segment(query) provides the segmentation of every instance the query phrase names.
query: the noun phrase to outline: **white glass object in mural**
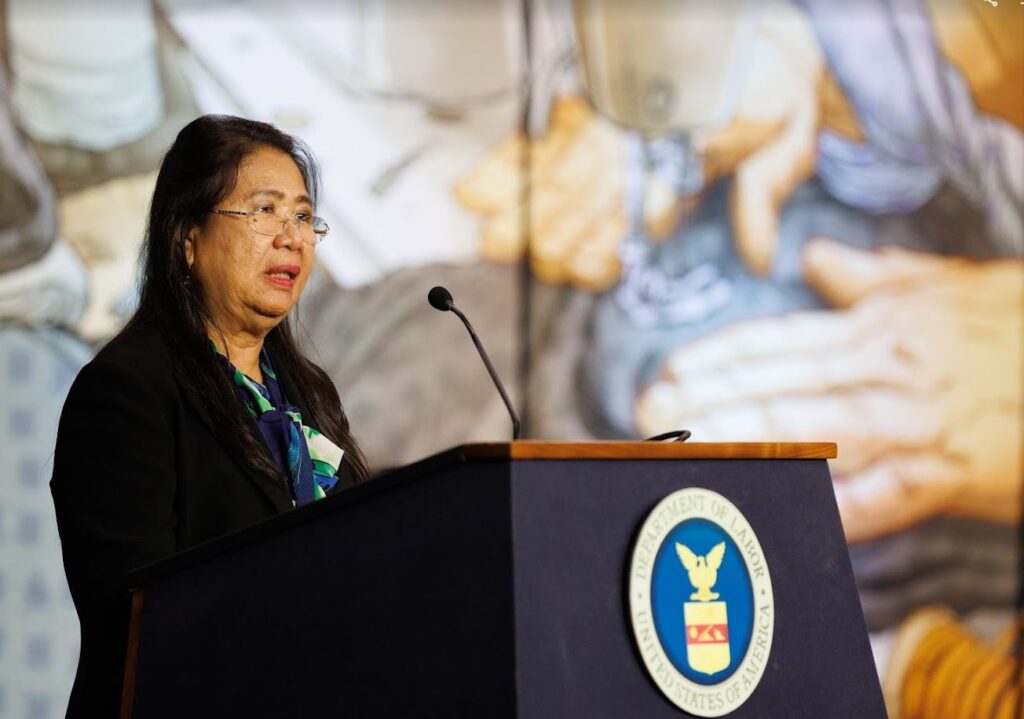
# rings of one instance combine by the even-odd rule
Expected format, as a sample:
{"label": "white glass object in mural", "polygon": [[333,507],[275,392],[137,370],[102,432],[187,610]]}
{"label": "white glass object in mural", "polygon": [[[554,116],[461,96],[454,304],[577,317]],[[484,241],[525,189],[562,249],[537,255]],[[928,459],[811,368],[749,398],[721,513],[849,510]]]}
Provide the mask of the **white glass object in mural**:
{"label": "white glass object in mural", "polygon": [[741,0],[709,3],[705,0],[646,0],[632,3],[619,0],[573,0],[574,18],[588,92],[593,105],[608,118],[626,128],[652,133],[685,132],[722,125],[730,119],[739,95],[756,28],[757,13],[755,4]]}
{"label": "white glass object in mural", "polygon": [[151,3],[134,0],[105,0],[101,3],[39,2],[35,0],[7,0],[7,26],[13,77],[13,102],[20,124],[34,139],[54,143],[65,143],[91,150],[104,151],[142,137],[156,126],[164,112],[156,45],[157,40]]}
{"label": "white glass object in mural", "polygon": [[342,5],[343,14],[334,18],[346,41],[347,83],[366,92],[403,97],[441,108],[454,108],[495,99],[515,90],[522,70],[521,5],[517,0],[492,0],[477,3],[464,0],[423,0],[415,2],[397,2],[393,0],[353,0]]}

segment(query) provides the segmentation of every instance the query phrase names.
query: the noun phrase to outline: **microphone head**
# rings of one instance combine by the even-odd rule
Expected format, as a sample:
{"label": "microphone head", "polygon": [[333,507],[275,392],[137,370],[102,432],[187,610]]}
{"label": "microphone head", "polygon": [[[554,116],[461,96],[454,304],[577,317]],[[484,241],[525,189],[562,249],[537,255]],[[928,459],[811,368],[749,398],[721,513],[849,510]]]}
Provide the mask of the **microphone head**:
{"label": "microphone head", "polygon": [[428,300],[431,306],[440,311],[449,311],[453,304],[453,300],[449,291],[444,286],[435,286],[428,292]]}

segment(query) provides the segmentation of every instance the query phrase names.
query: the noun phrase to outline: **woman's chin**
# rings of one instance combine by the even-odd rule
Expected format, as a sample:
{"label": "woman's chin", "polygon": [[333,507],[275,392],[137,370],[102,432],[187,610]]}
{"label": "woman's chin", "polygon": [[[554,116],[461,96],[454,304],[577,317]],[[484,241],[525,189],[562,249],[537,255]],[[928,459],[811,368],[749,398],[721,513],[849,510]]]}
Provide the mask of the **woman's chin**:
{"label": "woman's chin", "polygon": [[289,301],[276,301],[265,299],[257,303],[250,304],[250,309],[263,320],[270,322],[273,327],[285,318],[295,304],[289,297]]}

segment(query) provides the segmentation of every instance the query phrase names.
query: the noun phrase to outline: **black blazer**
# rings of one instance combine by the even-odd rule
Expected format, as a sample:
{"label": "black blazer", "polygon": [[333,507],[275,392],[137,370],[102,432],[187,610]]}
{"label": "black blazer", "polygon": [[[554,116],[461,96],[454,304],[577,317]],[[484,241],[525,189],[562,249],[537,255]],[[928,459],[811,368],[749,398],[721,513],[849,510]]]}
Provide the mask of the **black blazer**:
{"label": "black blazer", "polygon": [[[81,655],[67,716],[116,717],[119,710],[127,637],[129,603],[125,575],[133,569],[291,509],[293,503],[284,477],[257,474],[229,452],[195,391],[176,380],[170,353],[159,332],[141,327],[116,337],[81,371],[70,389],[59,424],[51,486],[68,584],[81,622]],[[303,412],[306,407],[286,376],[278,374],[286,395]],[[336,489],[352,482],[344,461]],[[241,415],[238,421],[253,421]]]}

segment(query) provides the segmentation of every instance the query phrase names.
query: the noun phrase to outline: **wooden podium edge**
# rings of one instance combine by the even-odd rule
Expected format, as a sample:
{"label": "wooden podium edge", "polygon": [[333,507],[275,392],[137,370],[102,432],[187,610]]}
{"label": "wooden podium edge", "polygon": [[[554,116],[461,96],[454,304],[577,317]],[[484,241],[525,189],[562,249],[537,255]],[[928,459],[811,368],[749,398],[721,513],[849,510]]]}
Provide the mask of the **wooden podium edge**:
{"label": "wooden podium edge", "polygon": [[132,592],[125,666],[123,680],[120,713],[120,719],[132,719],[134,707],[135,681],[141,630],[141,615],[143,603],[143,592],[140,588]]}
{"label": "wooden podium edge", "polygon": [[466,444],[461,448],[463,456],[469,459],[551,460],[620,459],[831,459],[837,458],[837,444],[821,442],[793,443],[788,442],[756,443],[647,442],[627,441],[575,442],[557,442],[522,440],[514,442]]}

